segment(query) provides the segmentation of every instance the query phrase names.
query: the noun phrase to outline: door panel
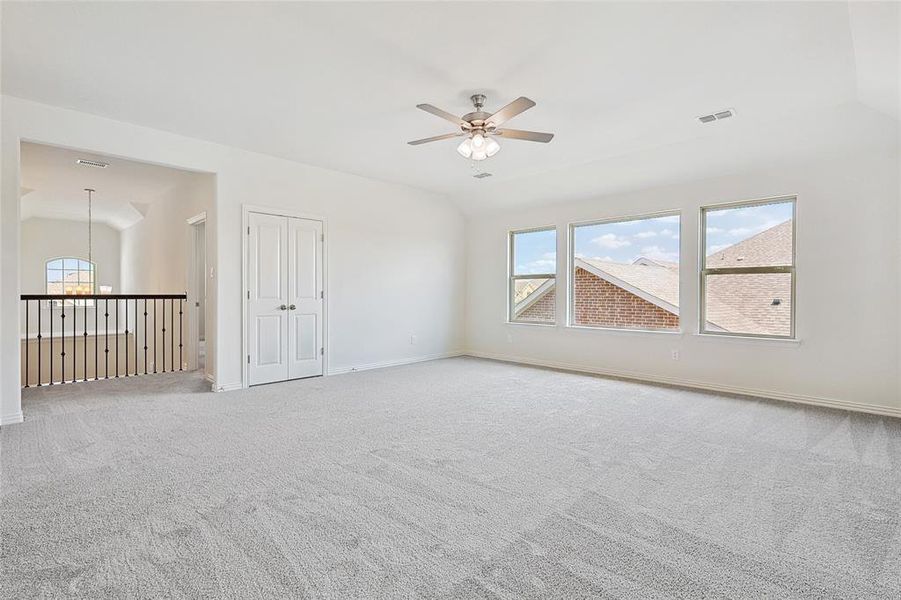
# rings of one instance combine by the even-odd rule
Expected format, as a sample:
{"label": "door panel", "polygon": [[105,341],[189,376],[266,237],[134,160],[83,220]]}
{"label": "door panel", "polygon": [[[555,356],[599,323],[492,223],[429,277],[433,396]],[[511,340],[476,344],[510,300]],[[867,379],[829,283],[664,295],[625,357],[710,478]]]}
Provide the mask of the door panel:
{"label": "door panel", "polygon": [[321,351],[323,347],[322,325],[323,321],[322,274],[322,222],[313,220],[288,218],[288,231],[290,251],[288,255],[289,287],[289,305],[295,307],[290,310],[292,325],[288,341],[289,349],[289,378],[296,378],[323,375],[323,359]]}
{"label": "door panel", "polygon": [[288,231],[286,217],[252,213],[249,216],[248,270],[249,294],[247,301],[247,334],[249,358],[248,375],[250,385],[285,380],[288,376],[288,337],[287,333],[288,319],[288,273],[287,269]]}
{"label": "door panel", "polygon": [[297,349],[296,360],[308,360],[315,359],[318,353],[317,324],[317,315],[313,314],[299,314],[294,316],[295,328],[295,333],[297,340]]}
{"label": "door panel", "polygon": [[281,354],[282,344],[282,320],[281,315],[264,315],[257,317],[256,336],[256,342],[255,347],[257,356],[256,365],[261,366],[282,365],[286,364]]}

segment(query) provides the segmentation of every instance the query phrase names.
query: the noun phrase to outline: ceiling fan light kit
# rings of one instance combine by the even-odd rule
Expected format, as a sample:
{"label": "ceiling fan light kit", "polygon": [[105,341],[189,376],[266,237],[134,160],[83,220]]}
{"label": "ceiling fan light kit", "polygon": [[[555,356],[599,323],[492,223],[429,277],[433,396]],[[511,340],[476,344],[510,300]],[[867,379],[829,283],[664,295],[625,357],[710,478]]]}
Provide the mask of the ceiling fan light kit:
{"label": "ceiling fan light kit", "polygon": [[465,138],[457,147],[457,151],[462,157],[475,161],[482,161],[496,154],[501,148],[495,137],[499,137],[544,143],[550,142],[554,134],[508,129],[499,129],[498,126],[535,105],[533,101],[524,97],[520,97],[494,113],[485,112],[483,108],[486,96],[482,94],[476,94],[470,97],[475,110],[460,117],[428,104],[420,104],[416,107],[453,123],[460,128],[460,132],[441,135],[407,142],[411,145],[418,145],[430,142],[461,137]]}

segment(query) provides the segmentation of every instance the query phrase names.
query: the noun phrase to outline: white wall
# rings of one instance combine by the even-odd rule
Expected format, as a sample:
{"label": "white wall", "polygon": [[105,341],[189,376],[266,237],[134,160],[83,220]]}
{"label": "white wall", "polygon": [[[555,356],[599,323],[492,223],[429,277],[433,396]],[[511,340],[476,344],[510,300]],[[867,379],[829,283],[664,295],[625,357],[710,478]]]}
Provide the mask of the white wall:
{"label": "white wall", "polygon": [[[40,218],[29,218],[21,223],[21,293],[46,294],[45,263],[50,259],[60,257],[75,257],[87,259],[87,223],[67,220]],[[119,251],[120,253],[120,235],[117,230],[103,223],[94,223],[92,229],[92,254],[98,285],[112,286],[113,293],[121,293]]]}
{"label": "white wall", "polygon": [[[14,333],[18,330],[19,258],[19,139],[52,144],[216,174],[216,204],[207,221],[207,234],[211,249],[206,259],[214,274],[208,298],[208,323],[215,323],[216,343],[207,350],[218,388],[240,386],[242,370],[241,328],[241,206],[247,204],[292,208],[327,219],[328,313],[328,362],[330,371],[456,353],[463,347],[464,221],[458,210],[440,196],[410,188],[323,169],[3,95],[2,102],[2,166],[0,198],[0,234],[3,267],[0,282],[0,416],[5,424],[20,419],[19,362]],[[417,336],[417,345],[410,344],[410,334]]]}
{"label": "white wall", "polygon": [[[846,157],[622,194],[474,216],[467,220],[468,271],[466,313],[468,351],[479,355],[636,377],[795,400],[850,405],[856,402],[901,415],[899,392],[899,158],[896,151]],[[565,273],[567,223],[575,221],[625,216],[672,209],[682,209],[682,269],[680,282],[682,334],[624,332],[565,328],[566,286],[558,286],[558,327],[505,324],[507,230],[555,223],[558,228],[558,274]],[[698,264],[698,210],[700,205],[789,194],[798,194],[797,249],[797,343],[697,336],[698,278],[689,266]],[[673,348],[681,352],[678,362],[671,359]]]}

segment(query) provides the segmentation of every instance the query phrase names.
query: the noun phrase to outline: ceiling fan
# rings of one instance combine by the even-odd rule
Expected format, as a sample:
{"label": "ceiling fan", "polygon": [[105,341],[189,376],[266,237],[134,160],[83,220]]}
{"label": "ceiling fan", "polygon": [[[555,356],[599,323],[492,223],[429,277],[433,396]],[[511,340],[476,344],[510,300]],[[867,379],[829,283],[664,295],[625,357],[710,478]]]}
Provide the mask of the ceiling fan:
{"label": "ceiling fan", "polygon": [[458,153],[465,158],[480,161],[492,156],[501,149],[495,137],[547,143],[552,140],[555,134],[499,128],[503,123],[534,106],[535,102],[525,97],[520,97],[494,113],[489,113],[482,110],[487,96],[481,94],[476,94],[470,97],[476,111],[458,117],[429,104],[420,104],[416,107],[458,125],[461,131],[407,142],[412,146],[430,142],[461,137],[467,138],[457,147]]}

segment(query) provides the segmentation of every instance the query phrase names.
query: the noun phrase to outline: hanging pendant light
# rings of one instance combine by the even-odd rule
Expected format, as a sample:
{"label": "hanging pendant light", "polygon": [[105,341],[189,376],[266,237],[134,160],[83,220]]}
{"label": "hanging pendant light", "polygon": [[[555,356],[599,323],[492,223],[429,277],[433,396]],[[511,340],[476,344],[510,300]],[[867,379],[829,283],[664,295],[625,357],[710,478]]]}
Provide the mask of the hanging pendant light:
{"label": "hanging pendant light", "polygon": [[92,258],[92,195],[96,190],[89,188],[84,188],[88,195],[88,260],[91,277],[91,285],[83,287],[79,285],[79,291],[85,294],[93,292],[94,274],[94,266]]}

